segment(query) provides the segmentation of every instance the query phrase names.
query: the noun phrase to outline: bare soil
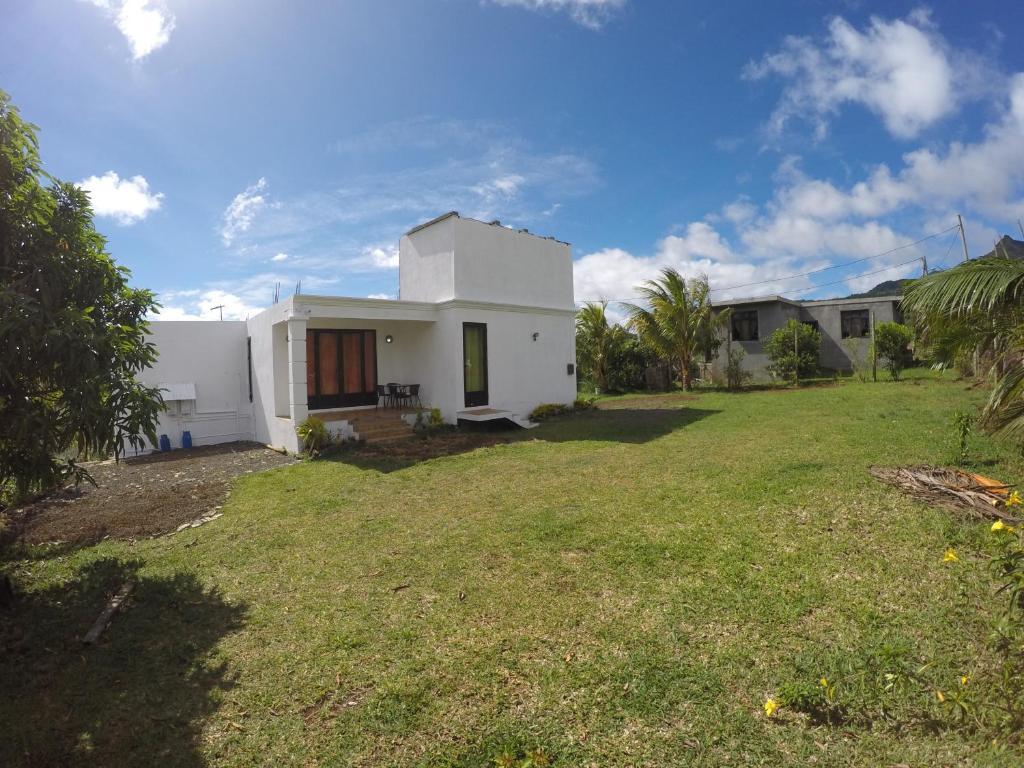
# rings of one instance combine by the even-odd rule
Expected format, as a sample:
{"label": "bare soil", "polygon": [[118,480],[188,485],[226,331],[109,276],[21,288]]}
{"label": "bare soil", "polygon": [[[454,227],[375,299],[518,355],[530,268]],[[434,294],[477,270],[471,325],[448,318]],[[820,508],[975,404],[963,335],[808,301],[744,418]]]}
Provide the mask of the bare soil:
{"label": "bare soil", "polygon": [[292,463],[297,459],[282,455],[257,443],[238,442],[154,454],[122,460],[85,464],[96,483],[96,487],[84,482],[76,487],[72,485],[30,505],[0,514],[0,530],[5,538],[15,538],[27,544],[58,542],[81,545],[95,542],[107,537],[127,540],[153,536],[173,531],[180,525],[207,514],[225,502],[232,479],[240,476]]}

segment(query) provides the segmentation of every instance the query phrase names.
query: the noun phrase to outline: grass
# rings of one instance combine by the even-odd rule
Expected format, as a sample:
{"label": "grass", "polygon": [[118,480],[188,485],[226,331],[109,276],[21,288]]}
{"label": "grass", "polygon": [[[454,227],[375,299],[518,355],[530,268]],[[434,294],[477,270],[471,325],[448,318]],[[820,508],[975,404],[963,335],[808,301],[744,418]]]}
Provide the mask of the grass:
{"label": "grass", "polygon": [[[907,381],[740,393],[622,397],[604,401],[605,410],[551,421],[513,442],[408,465],[349,460],[308,462],[239,481],[219,521],[165,539],[22,551],[11,567],[26,595],[1,634],[9,646],[0,663],[1,764],[486,766],[500,755],[542,747],[557,765],[1019,765],[1023,754],[1008,746],[926,723],[817,726],[786,710],[766,720],[761,703],[787,683],[816,678],[829,657],[854,657],[897,644],[951,682],[985,661],[993,586],[981,563],[985,526],[910,501],[866,475],[869,464],[942,463],[951,455],[951,413],[980,404],[986,395],[928,373],[913,372]],[[111,592],[130,574],[139,584],[132,609],[116,618],[100,646],[83,651],[76,643]],[[983,472],[1012,481],[1024,468],[1017,454],[976,435],[971,456]],[[950,545],[962,554],[953,568],[941,560]]]}

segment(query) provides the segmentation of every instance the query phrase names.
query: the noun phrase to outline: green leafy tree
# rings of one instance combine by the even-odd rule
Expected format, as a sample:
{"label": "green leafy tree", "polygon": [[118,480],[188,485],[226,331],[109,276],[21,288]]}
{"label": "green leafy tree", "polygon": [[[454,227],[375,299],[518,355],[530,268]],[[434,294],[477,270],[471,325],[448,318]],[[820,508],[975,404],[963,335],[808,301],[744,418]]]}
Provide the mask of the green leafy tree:
{"label": "green leafy tree", "polygon": [[764,343],[764,350],[770,361],[769,370],[774,376],[795,382],[800,378],[805,378],[815,375],[818,371],[821,339],[820,334],[813,326],[791,318],[785,325],[773,331]]}
{"label": "green leafy tree", "polygon": [[907,326],[896,322],[886,322],[876,325],[875,330],[875,344],[876,354],[885,360],[886,367],[893,381],[898,381],[903,370],[911,358],[910,345],[914,339],[913,330]]}
{"label": "green leafy tree", "polygon": [[158,390],[139,385],[134,376],[154,362],[156,349],[146,341],[144,316],[156,306],[152,292],[128,287],[128,270],[117,266],[105,250],[105,240],[94,228],[88,194],[74,185],[51,178],[41,168],[35,127],[23,120],[5,92],[0,91],[0,495],[19,497],[36,490],[47,489],[71,477],[89,478],[76,461],[84,455],[122,455],[126,444],[142,448],[144,436],[155,442],[155,426],[162,403]]}
{"label": "green leafy tree", "polygon": [[623,330],[620,326],[610,323],[607,314],[607,302],[587,302],[576,313],[576,344],[578,364],[581,369],[601,392],[606,392],[609,388],[608,382],[610,367],[610,361]]}
{"label": "green leafy tree", "polygon": [[932,274],[914,281],[905,291],[903,305],[916,319],[920,339],[924,342],[925,351],[937,365],[955,365],[965,358],[988,361],[994,388],[978,422],[983,429],[1019,443],[1024,443],[1024,260],[990,257],[966,262],[948,270]]}
{"label": "green leafy tree", "polygon": [[695,364],[702,359],[709,359],[715,355],[722,342],[722,331],[730,316],[728,312],[714,313],[711,305],[709,284],[706,277],[687,280],[674,268],[665,268],[658,279],[647,281],[637,288],[645,304],[626,304],[630,326],[639,336],[641,341],[663,357],[678,364],[680,372],[680,382],[684,390],[692,389],[692,375]]}

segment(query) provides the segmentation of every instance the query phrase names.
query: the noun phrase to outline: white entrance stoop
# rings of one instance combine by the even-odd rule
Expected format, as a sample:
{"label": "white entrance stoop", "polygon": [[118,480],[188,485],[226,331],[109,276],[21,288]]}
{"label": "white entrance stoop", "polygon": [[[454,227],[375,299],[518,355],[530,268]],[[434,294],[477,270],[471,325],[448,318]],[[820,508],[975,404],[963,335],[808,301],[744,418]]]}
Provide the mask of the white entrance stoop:
{"label": "white entrance stoop", "polygon": [[496,409],[485,406],[466,409],[457,412],[457,419],[478,422],[484,422],[505,419],[525,429],[531,429],[540,425],[539,424],[510,411]]}

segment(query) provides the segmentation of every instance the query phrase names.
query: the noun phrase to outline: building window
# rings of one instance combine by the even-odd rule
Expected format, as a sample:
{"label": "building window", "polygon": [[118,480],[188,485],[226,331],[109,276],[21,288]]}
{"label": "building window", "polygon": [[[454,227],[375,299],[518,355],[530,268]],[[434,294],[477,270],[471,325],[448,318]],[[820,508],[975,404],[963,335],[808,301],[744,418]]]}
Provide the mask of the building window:
{"label": "building window", "polygon": [[843,339],[850,338],[862,338],[870,336],[870,327],[869,310],[862,310],[841,311],[841,336]]}
{"label": "building window", "polygon": [[733,341],[755,341],[759,339],[758,326],[758,314],[756,310],[744,310],[742,311],[734,311],[731,318],[732,334]]}

